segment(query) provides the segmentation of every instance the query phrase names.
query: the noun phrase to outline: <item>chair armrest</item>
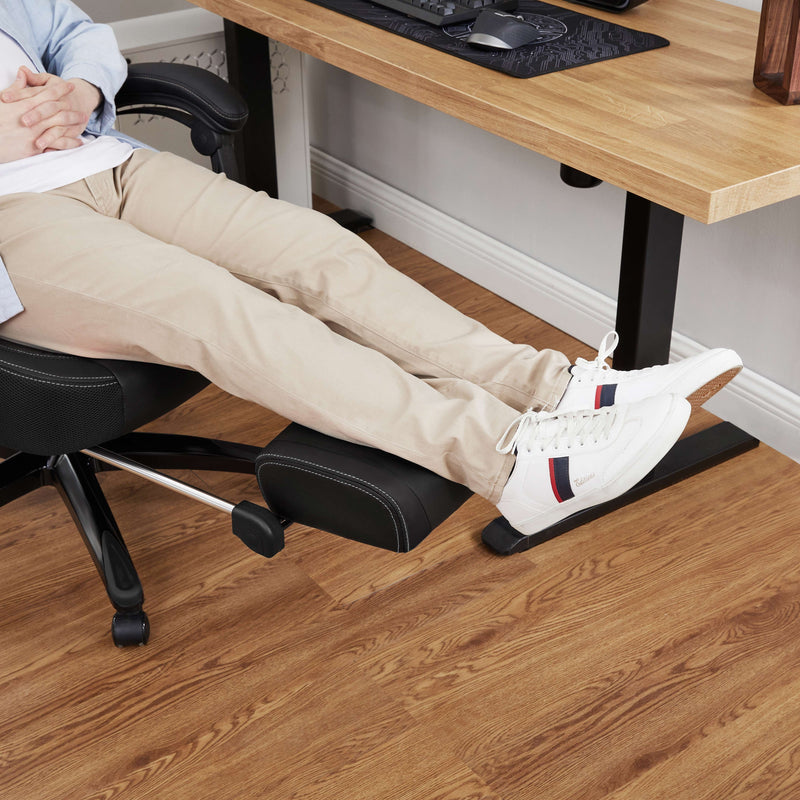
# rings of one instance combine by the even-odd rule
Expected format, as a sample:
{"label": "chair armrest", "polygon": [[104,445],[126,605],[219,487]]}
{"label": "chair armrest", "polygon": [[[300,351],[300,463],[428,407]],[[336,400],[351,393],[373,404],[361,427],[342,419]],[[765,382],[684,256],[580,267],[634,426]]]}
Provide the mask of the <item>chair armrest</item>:
{"label": "chair armrest", "polygon": [[[219,134],[232,134],[241,130],[248,118],[248,109],[244,101],[236,90],[220,77],[199,67],[182,64],[154,62],[133,64],[129,66],[128,78],[116,97],[118,113],[134,112],[163,113],[163,108],[181,110]],[[173,117],[186,123],[191,124],[178,117]]]}
{"label": "chair armrest", "polygon": [[235,135],[244,127],[248,116],[247,105],[237,91],[219,76],[196,66],[162,62],[130,64],[127,80],[116,96],[117,114],[143,113],[158,115],[178,121],[191,129],[191,142],[198,152],[211,158],[211,166],[217,172],[223,172],[232,180],[240,180],[240,170],[234,144]]}

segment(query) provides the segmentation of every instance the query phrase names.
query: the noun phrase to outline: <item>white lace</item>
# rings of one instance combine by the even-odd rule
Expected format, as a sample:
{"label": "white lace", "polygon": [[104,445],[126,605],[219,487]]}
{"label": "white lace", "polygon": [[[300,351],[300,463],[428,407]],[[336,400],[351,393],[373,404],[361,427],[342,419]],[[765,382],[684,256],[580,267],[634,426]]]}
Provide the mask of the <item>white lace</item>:
{"label": "white lace", "polygon": [[593,370],[611,370],[610,366],[606,363],[606,359],[611,357],[619,342],[619,337],[616,331],[610,331],[603,339],[598,350],[598,356],[592,361],[581,358],[577,358],[573,370],[573,375],[579,379],[581,372]]}
{"label": "white lace", "polygon": [[503,454],[524,450],[529,452],[535,449],[543,451],[550,449],[561,449],[562,445],[568,449],[582,446],[590,442],[596,443],[607,437],[615,420],[618,407],[611,406],[597,410],[564,413],[552,412],[536,412],[530,409],[519,415],[508,427],[496,445],[497,452]]}

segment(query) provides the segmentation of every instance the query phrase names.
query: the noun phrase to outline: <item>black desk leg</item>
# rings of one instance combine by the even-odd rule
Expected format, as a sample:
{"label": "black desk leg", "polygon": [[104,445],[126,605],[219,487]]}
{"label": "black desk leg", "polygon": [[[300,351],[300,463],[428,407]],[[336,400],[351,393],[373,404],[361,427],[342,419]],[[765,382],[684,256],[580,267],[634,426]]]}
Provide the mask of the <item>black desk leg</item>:
{"label": "black desk leg", "polygon": [[[248,121],[235,143],[236,158],[241,182],[257,191],[264,191],[274,198],[279,198],[269,39],[261,34],[225,19],[225,39],[229,81],[242,95],[249,108]],[[372,227],[372,219],[366,215],[346,208],[328,215],[344,227],[358,234]]]}
{"label": "black desk leg", "polygon": [[614,355],[614,367],[623,370],[636,369],[668,362],[671,340],[684,219],[682,215],[629,193],[626,204],[617,306],[616,329],[621,339]]}
{"label": "black desk leg", "polygon": [[236,141],[236,152],[241,182],[257,191],[265,191],[272,197],[278,197],[277,169],[272,98],[272,84],[270,66],[269,38],[225,19],[224,24],[229,83],[241,93],[249,108],[248,121]]}
{"label": "black desk leg", "polygon": [[[627,370],[667,363],[670,349],[684,216],[629,193],[626,204],[616,326],[621,340],[614,357],[614,368]],[[607,503],[578,513],[531,536],[520,534],[501,517],[489,524],[483,532],[483,541],[492,549],[502,554],[521,552],[758,446],[758,440],[729,423],[724,422],[680,440],[654,470],[630,491]]]}

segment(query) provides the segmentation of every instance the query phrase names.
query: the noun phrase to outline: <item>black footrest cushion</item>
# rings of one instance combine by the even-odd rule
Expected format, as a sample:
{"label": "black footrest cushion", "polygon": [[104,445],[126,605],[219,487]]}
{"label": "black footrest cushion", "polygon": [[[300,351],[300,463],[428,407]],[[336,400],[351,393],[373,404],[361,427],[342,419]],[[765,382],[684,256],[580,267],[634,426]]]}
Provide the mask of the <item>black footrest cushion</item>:
{"label": "black footrest cushion", "polygon": [[469,490],[414,464],[376,449],[339,440],[292,423],[268,445],[256,459],[256,475],[263,495],[271,510],[280,517],[378,547],[398,552],[407,552],[415,547],[471,495]]}

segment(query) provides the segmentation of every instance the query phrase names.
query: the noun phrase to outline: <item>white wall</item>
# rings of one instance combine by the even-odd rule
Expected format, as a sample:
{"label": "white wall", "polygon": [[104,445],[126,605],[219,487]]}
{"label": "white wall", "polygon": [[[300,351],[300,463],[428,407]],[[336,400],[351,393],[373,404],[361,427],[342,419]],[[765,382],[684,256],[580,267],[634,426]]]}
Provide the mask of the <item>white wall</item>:
{"label": "white wall", "polygon": [[119,20],[143,17],[149,15],[191,8],[191,4],[183,0],[74,0],[94,21],[106,23]]}

